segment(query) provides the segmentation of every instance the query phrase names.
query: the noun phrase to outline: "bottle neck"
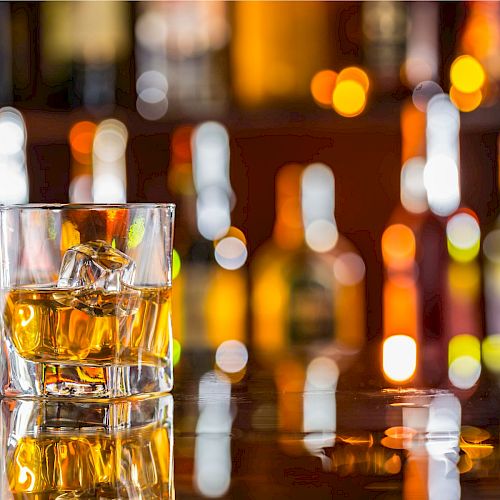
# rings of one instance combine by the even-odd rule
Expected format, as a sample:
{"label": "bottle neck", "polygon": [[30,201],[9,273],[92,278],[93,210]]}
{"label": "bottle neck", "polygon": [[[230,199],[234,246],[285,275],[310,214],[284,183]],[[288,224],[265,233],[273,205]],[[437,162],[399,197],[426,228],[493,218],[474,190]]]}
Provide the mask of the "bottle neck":
{"label": "bottle neck", "polygon": [[304,238],[304,232],[301,209],[300,182],[303,167],[296,164],[290,164],[281,168],[276,177],[276,215],[273,233],[273,241],[280,247],[284,249],[291,250],[299,248],[303,244]]}

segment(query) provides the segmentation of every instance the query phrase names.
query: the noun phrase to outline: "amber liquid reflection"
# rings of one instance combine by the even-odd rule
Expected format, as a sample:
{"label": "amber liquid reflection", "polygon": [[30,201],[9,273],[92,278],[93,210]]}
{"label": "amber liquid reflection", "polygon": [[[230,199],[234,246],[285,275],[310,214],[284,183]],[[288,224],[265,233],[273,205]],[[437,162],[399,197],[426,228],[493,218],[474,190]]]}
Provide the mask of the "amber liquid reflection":
{"label": "amber liquid reflection", "polygon": [[139,401],[129,400],[104,405],[92,404],[39,403],[31,412],[32,404],[28,402],[17,403],[9,411],[11,421],[7,445],[5,470],[8,487],[13,499],[50,500],[69,498],[84,498],[148,500],[154,498],[168,499],[173,498],[173,471],[171,409],[171,400],[163,398]]}
{"label": "amber liquid reflection", "polygon": [[52,288],[21,288],[11,290],[7,296],[5,314],[6,333],[22,358],[37,362],[89,365],[124,364],[144,364],[157,365],[168,354],[170,331],[171,296],[170,288],[128,288],[120,292],[80,289],[73,290]]}

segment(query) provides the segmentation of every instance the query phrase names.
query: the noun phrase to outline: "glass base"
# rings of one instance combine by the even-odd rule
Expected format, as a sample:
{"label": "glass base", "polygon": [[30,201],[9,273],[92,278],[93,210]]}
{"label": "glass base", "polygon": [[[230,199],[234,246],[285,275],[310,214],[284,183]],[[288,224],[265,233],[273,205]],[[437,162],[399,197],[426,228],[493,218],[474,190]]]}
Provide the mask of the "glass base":
{"label": "glass base", "polygon": [[19,356],[14,347],[7,343],[8,357],[1,360],[0,369],[2,376],[2,386],[1,395],[8,397],[38,397],[100,399],[119,398],[145,394],[170,392],[173,387],[172,366],[168,356],[164,362],[155,366],[142,364],[130,365],[71,365],[36,362],[29,361]]}

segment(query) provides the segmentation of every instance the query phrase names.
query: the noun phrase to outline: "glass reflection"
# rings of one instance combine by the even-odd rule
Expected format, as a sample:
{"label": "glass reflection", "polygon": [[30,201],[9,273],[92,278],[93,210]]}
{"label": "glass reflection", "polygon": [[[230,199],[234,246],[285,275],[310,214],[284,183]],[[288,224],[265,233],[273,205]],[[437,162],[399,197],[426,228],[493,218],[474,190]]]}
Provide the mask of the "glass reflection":
{"label": "glass reflection", "polygon": [[79,498],[118,498],[140,500],[155,498],[174,498],[173,475],[173,398],[168,395],[146,400],[125,400],[101,403],[48,401],[2,400],[1,405],[2,432],[1,441],[3,449],[0,458],[3,473],[0,477],[0,493],[2,499]]}

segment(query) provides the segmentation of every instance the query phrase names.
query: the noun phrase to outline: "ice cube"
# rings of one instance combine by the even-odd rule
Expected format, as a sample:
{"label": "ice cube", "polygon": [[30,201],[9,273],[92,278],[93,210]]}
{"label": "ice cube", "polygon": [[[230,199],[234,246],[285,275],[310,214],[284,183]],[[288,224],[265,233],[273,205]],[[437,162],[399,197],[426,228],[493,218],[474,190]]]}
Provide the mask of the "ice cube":
{"label": "ice cube", "polygon": [[95,240],[69,248],[63,257],[57,287],[65,290],[60,293],[59,301],[64,304],[84,311],[93,316],[122,316],[136,313],[139,304],[140,292],[131,286],[135,272],[135,263],[130,257],[101,240]]}
{"label": "ice cube", "polygon": [[130,257],[101,240],[95,240],[72,247],[67,250],[63,258],[58,279],[58,287],[65,288],[93,287],[111,291],[120,291],[123,284],[128,285],[132,284],[135,272],[135,264]]}

